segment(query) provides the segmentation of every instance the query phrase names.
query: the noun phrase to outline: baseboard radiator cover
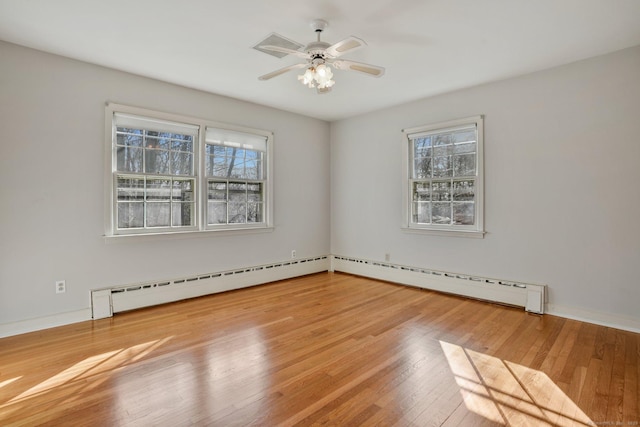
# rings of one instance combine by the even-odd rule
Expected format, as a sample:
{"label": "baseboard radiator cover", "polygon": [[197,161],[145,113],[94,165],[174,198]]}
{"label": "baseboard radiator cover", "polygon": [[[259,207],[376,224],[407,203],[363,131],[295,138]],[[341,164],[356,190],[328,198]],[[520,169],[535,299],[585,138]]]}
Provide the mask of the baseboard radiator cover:
{"label": "baseboard radiator cover", "polygon": [[271,282],[325,271],[329,271],[331,261],[329,255],[256,266],[235,269],[166,280],[139,283],[96,289],[91,291],[92,305],[92,319],[111,317],[115,313],[177,301]]}
{"label": "baseboard radiator cover", "polygon": [[395,264],[333,255],[331,261],[331,270],[383,280],[391,282],[454,294],[487,301],[523,307],[528,312],[543,314],[547,298],[546,285],[527,283],[448,272]]}

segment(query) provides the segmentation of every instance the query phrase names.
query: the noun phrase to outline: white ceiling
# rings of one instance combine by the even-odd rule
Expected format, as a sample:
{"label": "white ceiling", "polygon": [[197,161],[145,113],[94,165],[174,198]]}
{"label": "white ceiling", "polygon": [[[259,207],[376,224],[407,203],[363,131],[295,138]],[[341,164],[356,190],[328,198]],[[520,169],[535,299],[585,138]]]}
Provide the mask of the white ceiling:
{"label": "white ceiling", "polygon": [[[331,121],[462,88],[556,66],[640,44],[640,0],[296,0],[0,0],[0,39],[17,44],[181,85]],[[331,93],[320,96],[297,81],[297,70],[266,81],[258,81],[258,76],[297,62],[297,58],[289,56],[279,59],[251,48],[272,32],[305,44],[316,39],[309,22],[318,17],[330,23],[322,38],[331,44],[351,35],[364,39],[369,45],[342,58],[384,66],[387,72],[381,79],[341,70],[334,71],[336,84]]]}

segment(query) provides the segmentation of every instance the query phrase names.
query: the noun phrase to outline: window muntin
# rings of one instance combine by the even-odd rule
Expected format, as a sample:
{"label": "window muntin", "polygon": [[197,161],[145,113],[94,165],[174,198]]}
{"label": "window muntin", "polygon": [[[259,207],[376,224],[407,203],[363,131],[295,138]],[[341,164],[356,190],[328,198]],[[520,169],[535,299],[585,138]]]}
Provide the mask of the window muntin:
{"label": "window muntin", "polygon": [[211,122],[112,104],[107,105],[108,150],[111,154],[108,169],[111,183],[108,189],[108,203],[111,207],[105,227],[106,235],[164,234],[173,232],[257,228],[269,229],[271,223],[270,192],[270,161],[271,133],[232,126],[220,126]]}
{"label": "window muntin", "polygon": [[475,117],[461,120],[406,130],[404,131],[407,145],[407,204],[407,224],[409,228],[432,230],[483,231],[482,216],[482,117]]}

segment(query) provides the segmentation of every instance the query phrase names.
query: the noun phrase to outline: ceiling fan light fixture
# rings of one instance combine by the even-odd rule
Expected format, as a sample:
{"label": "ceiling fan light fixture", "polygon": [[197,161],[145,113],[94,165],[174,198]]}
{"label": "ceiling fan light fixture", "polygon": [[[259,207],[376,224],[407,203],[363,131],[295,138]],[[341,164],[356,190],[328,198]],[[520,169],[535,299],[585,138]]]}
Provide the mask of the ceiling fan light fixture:
{"label": "ceiling fan light fixture", "polygon": [[306,70],[304,74],[298,76],[298,80],[303,84],[310,88],[315,88],[316,84],[319,89],[331,88],[335,83],[333,79],[333,73],[331,69],[328,65],[322,63],[318,65],[310,67]]}
{"label": "ceiling fan light fixture", "polygon": [[309,87],[310,88],[314,88],[315,86],[314,79],[315,81],[315,71],[314,67],[311,67],[306,70],[304,74],[298,76],[298,80],[303,84]]}

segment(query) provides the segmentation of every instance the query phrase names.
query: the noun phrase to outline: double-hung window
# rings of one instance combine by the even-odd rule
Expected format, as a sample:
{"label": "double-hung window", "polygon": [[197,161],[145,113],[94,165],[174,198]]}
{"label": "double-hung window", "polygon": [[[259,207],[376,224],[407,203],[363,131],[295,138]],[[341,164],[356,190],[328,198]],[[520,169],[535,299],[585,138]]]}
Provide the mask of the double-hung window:
{"label": "double-hung window", "polygon": [[107,204],[109,209],[105,235],[158,234],[212,230],[269,229],[271,225],[270,156],[272,135],[268,132],[112,104],[107,105],[107,129],[108,173]]}
{"label": "double-hung window", "polygon": [[207,228],[213,228],[235,224],[243,224],[247,226],[259,226],[265,223],[265,194],[267,186],[265,171],[265,164],[267,148],[267,139],[262,136],[208,127],[206,131],[205,154],[205,170],[207,190]]}
{"label": "double-hung window", "polygon": [[115,170],[113,175],[115,191],[115,228],[120,231],[131,230],[150,230],[163,231],[175,229],[187,230],[196,227],[196,219],[195,192],[197,187],[194,149],[197,145],[198,127],[174,122],[155,120],[116,112],[113,117],[115,132]]}
{"label": "double-hung window", "polygon": [[406,229],[447,234],[448,233],[481,237],[484,231],[483,226],[483,120],[480,116],[404,130],[405,174],[404,208]]}

